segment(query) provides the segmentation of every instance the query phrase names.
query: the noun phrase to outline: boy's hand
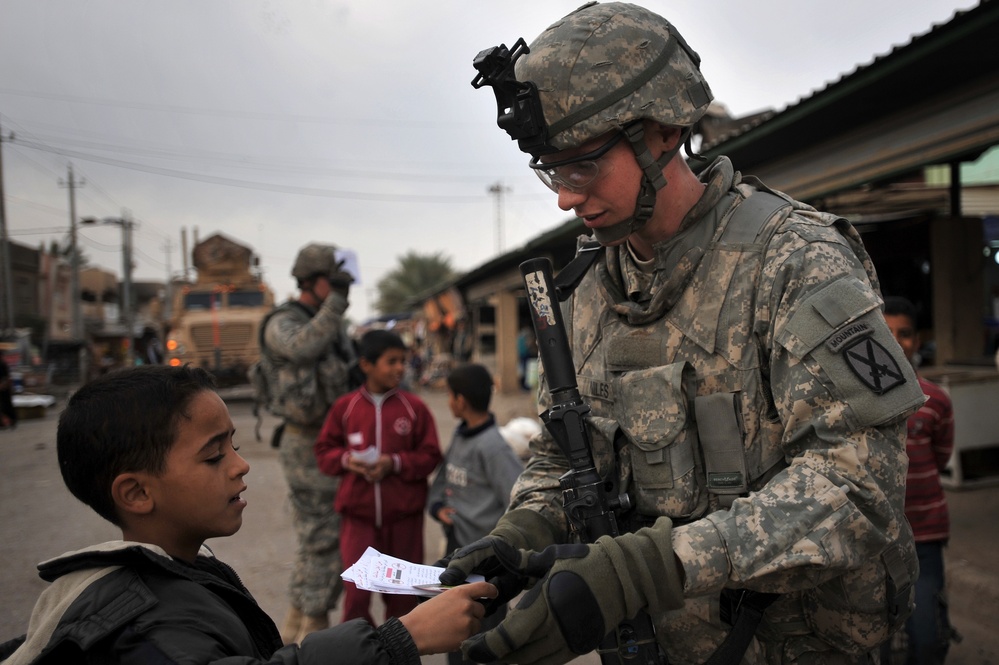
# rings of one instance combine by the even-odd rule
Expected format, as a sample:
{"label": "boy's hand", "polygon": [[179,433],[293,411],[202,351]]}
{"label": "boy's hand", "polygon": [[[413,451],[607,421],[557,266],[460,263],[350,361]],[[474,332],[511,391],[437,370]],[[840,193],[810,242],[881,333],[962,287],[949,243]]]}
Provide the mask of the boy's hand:
{"label": "boy's hand", "polygon": [[453,515],[457,512],[452,506],[444,506],[436,513],[436,519],[443,524],[450,526],[454,524]]}
{"label": "boy's hand", "polygon": [[378,482],[390,474],[394,469],[394,464],[390,455],[381,455],[378,460],[369,466],[366,478],[370,482]]}
{"label": "boy's hand", "polygon": [[394,471],[394,464],[390,455],[382,455],[373,463],[366,463],[353,456],[348,456],[346,462],[346,469],[351,472],[363,476],[367,481],[372,483],[380,481]]}
{"label": "boy's hand", "polygon": [[370,465],[352,456],[347,456],[345,467],[350,472],[366,477],[370,469]]}
{"label": "boy's hand", "polygon": [[422,603],[399,619],[409,632],[421,655],[457,651],[464,640],[479,631],[481,618],[485,615],[485,606],[477,599],[484,598],[494,598],[498,592],[495,586],[486,582],[477,582],[458,586],[448,590]]}

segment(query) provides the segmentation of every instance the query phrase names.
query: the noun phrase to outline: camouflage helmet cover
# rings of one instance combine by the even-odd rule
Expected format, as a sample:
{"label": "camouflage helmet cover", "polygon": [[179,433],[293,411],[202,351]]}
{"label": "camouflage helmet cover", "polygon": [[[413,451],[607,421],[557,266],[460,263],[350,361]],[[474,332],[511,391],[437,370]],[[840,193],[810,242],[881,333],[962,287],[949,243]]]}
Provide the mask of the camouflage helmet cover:
{"label": "camouflage helmet cover", "polygon": [[533,82],[537,86],[549,132],[548,144],[560,150],[576,147],[591,139],[613,130],[618,130],[634,120],[646,118],[671,126],[691,127],[707,110],[713,96],[698,67],[699,58],[670,23],[657,14],[633,4],[594,2],[584,6],[550,26],[530,46],[530,52],[515,62],[516,80]]}
{"label": "camouflage helmet cover", "polygon": [[329,275],[339,270],[335,246],[312,243],[300,249],[290,274],[299,281],[307,279],[315,275]]}

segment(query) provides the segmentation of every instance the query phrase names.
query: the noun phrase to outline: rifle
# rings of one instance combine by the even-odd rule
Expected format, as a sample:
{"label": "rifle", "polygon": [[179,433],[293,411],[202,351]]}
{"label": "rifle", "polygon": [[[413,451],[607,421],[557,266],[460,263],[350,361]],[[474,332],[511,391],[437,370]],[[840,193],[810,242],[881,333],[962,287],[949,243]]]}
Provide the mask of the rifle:
{"label": "rifle", "polygon": [[[585,426],[585,417],[591,410],[580,396],[570,347],[554,285],[551,261],[545,257],[524,261],[520,266],[524,280],[541,361],[551,399],[551,406],[541,416],[546,428],[569,461],[570,469],[559,479],[563,495],[563,507],[574,539],[584,543],[592,543],[602,536],[620,536],[618,513],[631,507],[631,499],[626,493],[616,494],[616,483],[606,483],[596,469],[589,436]],[[620,624],[604,638],[597,650],[604,665],[631,663],[638,665],[666,665],[667,659],[658,645],[650,616],[643,609],[635,617]]]}

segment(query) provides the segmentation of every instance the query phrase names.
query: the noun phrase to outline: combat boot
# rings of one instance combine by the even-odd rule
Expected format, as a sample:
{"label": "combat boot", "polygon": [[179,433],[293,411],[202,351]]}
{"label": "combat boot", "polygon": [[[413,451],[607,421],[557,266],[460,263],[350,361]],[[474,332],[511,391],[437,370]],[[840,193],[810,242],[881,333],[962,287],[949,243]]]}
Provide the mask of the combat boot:
{"label": "combat boot", "polygon": [[291,644],[295,642],[302,625],[304,614],[296,607],[292,606],[289,609],[279,629],[281,639],[284,644]]}
{"label": "combat boot", "polygon": [[327,612],[320,615],[303,615],[299,631],[295,639],[296,643],[301,644],[302,640],[309,634],[329,627],[329,621]]}

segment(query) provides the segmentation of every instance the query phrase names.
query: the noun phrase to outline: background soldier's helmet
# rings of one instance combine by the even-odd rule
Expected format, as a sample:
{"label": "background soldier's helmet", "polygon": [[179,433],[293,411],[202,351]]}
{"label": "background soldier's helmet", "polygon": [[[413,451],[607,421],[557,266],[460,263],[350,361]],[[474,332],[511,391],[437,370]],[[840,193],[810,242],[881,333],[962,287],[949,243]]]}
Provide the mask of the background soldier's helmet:
{"label": "background soldier's helmet", "polygon": [[627,3],[590,3],[553,24],[530,45],[530,52],[517,60],[515,70],[517,81],[531,81],[537,86],[549,131],[548,144],[560,150],[576,147],[611,130],[618,130],[632,121],[647,118],[669,126],[691,127],[706,111],[713,96],[698,67],[700,59],[668,21],[647,9]]}
{"label": "background soldier's helmet", "polygon": [[339,270],[335,246],[312,243],[306,246],[299,251],[290,274],[300,282],[316,275],[331,275]]}

